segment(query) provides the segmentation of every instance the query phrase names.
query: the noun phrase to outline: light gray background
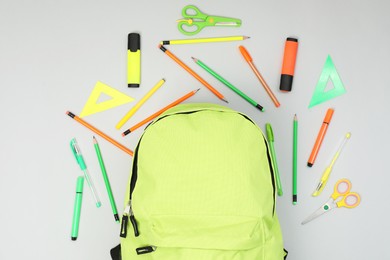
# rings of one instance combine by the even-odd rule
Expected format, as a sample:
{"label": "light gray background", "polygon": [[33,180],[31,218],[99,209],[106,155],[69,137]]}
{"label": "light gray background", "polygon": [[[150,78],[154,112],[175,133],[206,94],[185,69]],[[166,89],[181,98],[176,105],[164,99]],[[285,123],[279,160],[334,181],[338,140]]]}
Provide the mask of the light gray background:
{"label": "light gray background", "polygon": [[[241,42],[173,46],[167,47],[226,96],[230,102],[228,106],[248,114],[264,129],[265,122],[272,123],[276,140],[275,144],[285,196],[277,198],[277,210],[283,231],[285,247],[290,251],[288,260],[323,259],[390,259],[388,248],[389,219],[388,188],[390,181],[387,159],[389,142],[388,99],[390,21],[388,1],[305,1],[301,0],[289,1],[178,1],[15,1],[1,0],[0,5],[0,104],[1,108],[0,183],[1,212],[0,217],[0,259],[109,259],[109,250],[119,242],[119,225],[114,222],[92,141],[93,133],[65,115],[66,110],[79,114],[98,80],[138,100],[163,77],[167,82],[134,116],[125,126],[129,127],[193,89],[201,88],[201,92],[186,102],[204,102],[224,104],[156,47],[161,40],[187,38],[177,31],[175,20],[181,18],[181,9],[187,4],[194,4],[206,13],[243,19],[241,28],[206,28],[195,37],[212,37],[234,35],[248,35],[251,39]],[[76,178],[81,173],[68,146],[73,137],[77,138],[103,203],[102,209],[96,208],[86,185],[78,241],[71,242],[70,237]],[[97,135],[118,207],[121,213],[132,158]],[[344,177],[349,178],[362,197],[361,205],[354,209],[337,209],[304,226],[300,222],[326,201],[336,181]],[[308,105],[328,54],[332,57],[347,91],[344,95],[310,109]],[[138,130],[124,139],[114,126],[135,102],[83,118],[133,150],[143,130]],[[128,89],[126,85],[127,37],[128,32],[139,32],[142,37],[142,82],[140,89]],[[299,49],[292,93],[283,94],[278,91],[284,44],[286,36],[299,37]],[[191,56],[199,58],[267,108],[265,113],[259,112],[192,62]],[[291,204],[292,154],[292,119],[296,112],[299,118],[299,205]],[[314,198],[310,195],[347,131],[352,131],[352,136],[336,164],[328,184],[320,197]],[[307,168],[306,163],[326,111],[330,107],[336,108],[334,116],[314,167]],[[258,68],[281,102],[281,108],[275,108],[237,48],[241,44],[246,46]]]}

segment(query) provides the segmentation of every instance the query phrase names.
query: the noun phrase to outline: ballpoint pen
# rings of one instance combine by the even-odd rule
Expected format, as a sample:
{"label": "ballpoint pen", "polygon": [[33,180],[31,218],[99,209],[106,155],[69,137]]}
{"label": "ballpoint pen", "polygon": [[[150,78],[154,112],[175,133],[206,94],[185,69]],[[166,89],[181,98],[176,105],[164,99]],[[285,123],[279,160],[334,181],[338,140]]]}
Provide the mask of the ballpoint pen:
{"label": "ballpoint pen", "polygon": [[116,205],[114,198],[109,180],[107,174],[103,159],[101,153],[99,145],[95,137],[93,137],[93,140],[95,149],[98,159],[102,173],[105,184],[110,202],[113,214],[114,214],[114,218],[116,222],[119,222],[119,218]]}
{"label": "ballpoint pen", "polygon": [[79,147],[75,138],[73,138],[70,143],[71,148],[76,160],[84,174],[85,179],[86,179],[94,198],[96,203],[96,206],[99,208],[101,205],[100,199],[99,198],[95,187],[90,175],[88,171]]}
{"label": "ballpoint pen", "polygon": [[281,182],[279,172],[276,158],[276,154],[273,143],[274,143],[274,137],[272,128],[271,124],[267,123],[266,125],[266,129],[267,137],[269,143],[272,160],[274,168],[276,182],[277,188],[277,192],[279,196],[282,196],[283,194]]}
{"label": "ballpoint pen", "polygon": [[333,168],[333,166],[341,153],[341,152],[343,149],[343,148],[351,136],[351,134],[349,131],[345,136],[344,140],[343,141],[339,147],[332,160],[329,166],[328,165],[324,171],[319,183],[318,184],[316,189],[313,193],[312,196],[316,196],[320,195],[320,194],[324,188],[328,180],[330,174]]}

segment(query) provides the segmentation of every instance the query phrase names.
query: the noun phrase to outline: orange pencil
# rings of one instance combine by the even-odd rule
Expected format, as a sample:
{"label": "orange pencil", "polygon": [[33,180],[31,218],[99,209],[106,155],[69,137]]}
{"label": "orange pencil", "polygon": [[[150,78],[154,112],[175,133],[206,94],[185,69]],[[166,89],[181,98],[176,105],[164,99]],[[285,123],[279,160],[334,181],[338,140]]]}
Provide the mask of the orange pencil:
{"label": "orange pencil", "polygon": [[225,102],[228,103],[228,102],[220,92],[219,92],[190,68],[173,54],[163,46],[160,43],[159,47],[161,50],[171,58],[188,72],[206,87],[215,95],[220,99]]}
{"label": "orange pencil", "polygon": [[113,139],[102,132],[96,128],[80,118],[74,114],[68,111],[67,110],[66,114],[78,122],[91,130],[100,136],[113,144],[125,152],[132,156],[133,156],[133,151],[127,148]]}
{"label": "orange pencil", "polygon": [[264,79],[260,73],[255,66],[253,62],[252,58],[244,46],[239,46],[239,49],[241,53],[250,66],[253,71],[266,91],[268,95],[269,95],[276,107],[279,107],[280,105],[279,101],[277,99]]}
{"label": "orange pencil", "polygon": [[159,116],[161,114],[170,108],[182,102],[192,96],[200,90],[198,89],[193,91],[192,91],[173,102],[155,113],[151,115],[145,119],[128,129],[122,133],[122,135],[123,137],[129,134],[148,122]]}
{"label": "orange pencil", "polygon": [[311,154],[307,163],[307,166],[312,167],[316,158],[321,145],[325,135],[328,127],[333,115],[334,111],[334,109],[329,108],[326,114],[316,140],[313,148]]}

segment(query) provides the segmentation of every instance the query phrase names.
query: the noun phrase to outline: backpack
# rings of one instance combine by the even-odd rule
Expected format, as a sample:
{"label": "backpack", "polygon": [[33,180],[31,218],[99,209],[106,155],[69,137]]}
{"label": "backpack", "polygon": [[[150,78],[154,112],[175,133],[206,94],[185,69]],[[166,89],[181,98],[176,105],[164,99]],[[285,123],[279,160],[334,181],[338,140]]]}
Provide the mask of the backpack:
{"label": "backpack", "polygon": [[[125,201],[125,209],[121,222],[121,243],[116,249],[117,259],[128,260],[132,259],[185,260],[282,260],[285,255],[280,227],[275,210],[275,178],[267,142],[260,128],[248,116],[223,106],[208,104],[181,104],[166,111],[148,125],[140,139],[134,153],[132,171],[129,181]],[[113,260],[115,254],[112,249]]]}

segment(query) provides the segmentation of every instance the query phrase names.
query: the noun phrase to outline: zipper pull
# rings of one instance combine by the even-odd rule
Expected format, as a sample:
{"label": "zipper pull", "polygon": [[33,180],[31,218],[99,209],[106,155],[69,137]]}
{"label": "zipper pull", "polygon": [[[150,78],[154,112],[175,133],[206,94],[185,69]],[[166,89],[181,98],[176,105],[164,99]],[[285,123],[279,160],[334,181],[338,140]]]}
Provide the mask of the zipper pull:
{"label": "zipper pull", "polygon": [[129,217],[133,227],[135,237],[138,237],[139,236],[139,232],[138,227],[134,214],[132,210],[132,206],[131,201],[130,199],[128,206],[129,206],[129,212],[130,216]]}
{"label": "zipper pull", "polygon": [[123,214],[122,218],[121,225],[120,237],[126,238],[127,236],[127,227],[129,218],[130,210],[130,202],[129,202],[126,207]]}
{"label": "zipper pull", "polygon": [[156,252],[156,247],[154,246],[146,246],[144,247],[136,248],[137,255],[145,254],[154,252],[155,250]]}

